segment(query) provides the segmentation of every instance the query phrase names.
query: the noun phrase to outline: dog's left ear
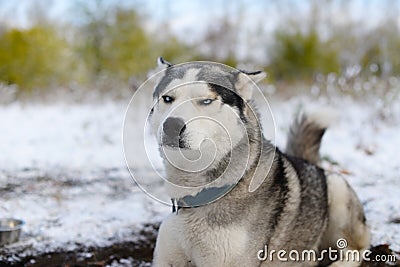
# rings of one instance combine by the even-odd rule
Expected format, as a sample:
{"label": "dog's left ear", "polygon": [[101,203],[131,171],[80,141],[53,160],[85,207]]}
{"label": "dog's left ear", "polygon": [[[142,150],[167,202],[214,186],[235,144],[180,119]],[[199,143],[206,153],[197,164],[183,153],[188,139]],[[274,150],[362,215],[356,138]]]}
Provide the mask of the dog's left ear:
{"label": "dog's left ear", "polygon": [[158,57],[157,61],[158,67],[163,69],[173,66],[173,64],[167,61],[162,57]]}
{"label": "dog's left ear", "polygon": [[246,71],[240,70],[237,77],[237,81],[235,85],[235,86],[239,94],[243,99],[247,101],[251,99],[253,91],[255,84],[259,82],[267,76],[267,74],[263,71],[248,72]]}

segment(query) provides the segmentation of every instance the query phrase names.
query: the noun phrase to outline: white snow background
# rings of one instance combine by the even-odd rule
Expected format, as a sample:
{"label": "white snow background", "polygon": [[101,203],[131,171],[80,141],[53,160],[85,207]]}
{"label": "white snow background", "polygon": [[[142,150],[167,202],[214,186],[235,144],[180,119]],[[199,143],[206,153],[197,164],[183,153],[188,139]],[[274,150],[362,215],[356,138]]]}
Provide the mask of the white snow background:
{"label": "white snow background", "polygon": [[[23,234],[20,242],[10,246],[11,250],[25,248],[25,254],[47,252],[63,249],[72,250],[84,246],[105,246],[113,243],[133,240],[137,238],[134,234],[143,224],[159,222],[170,212],[170,208],[150,198],[135,185],[125,165],[122,143],[123,120],[128,101],[110,101],[98,103],[67,104],[60,102],[49,104],[29,104],[16,102],[5,106],[0,106],[0,218],[11,217],[23,219],[26,223],[23,228]],[[389,243],[394,250],[400,251],[400,224],[392,223],[393,219],[400,218],[400,160],[398,152],[400,145],[400,101],[394,101],[388,106],[380,101],[366,101],[340,97],[328,98],[315,98],[303,96],[286,99],[278,98],[270,101],[277,128],[276,143],[283,150],[290,123],[298,110],[308,106],[323,107],[328,105],[337,110],[338,118],[324,136],[321,154],[328,159],[324,163],[325,167],[342,173],[354,188],[365,208],[367,220],[372,230],[372,241],[374,245]]]}

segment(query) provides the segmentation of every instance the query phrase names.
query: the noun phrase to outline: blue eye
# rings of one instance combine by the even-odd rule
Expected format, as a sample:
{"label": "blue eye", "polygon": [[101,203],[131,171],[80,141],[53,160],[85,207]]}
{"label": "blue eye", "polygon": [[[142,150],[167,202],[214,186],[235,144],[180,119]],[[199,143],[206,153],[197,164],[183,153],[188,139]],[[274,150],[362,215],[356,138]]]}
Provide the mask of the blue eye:
{"label": "blue eye", "polygon": [[164,103],[172,103],[175,99],[172,97],[167,95],[163,95],[165,96],[162,96]]}
{"label": "blue eye", "polygon": [[203,99],[205,100],[201,100],[200,103],[200,104],[204,105],[208,105],[212,103],[214,100],[215,99]]}

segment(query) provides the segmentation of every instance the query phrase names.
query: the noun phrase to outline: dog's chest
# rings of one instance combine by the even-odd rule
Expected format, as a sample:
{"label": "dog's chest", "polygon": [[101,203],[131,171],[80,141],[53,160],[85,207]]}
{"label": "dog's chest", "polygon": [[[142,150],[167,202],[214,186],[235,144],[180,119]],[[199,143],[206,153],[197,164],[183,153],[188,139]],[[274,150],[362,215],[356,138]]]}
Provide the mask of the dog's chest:
{"label": "dog's chest", "polygon": [[187,240],[190,244],[186,247],[192,247],[191,251],[196,253],[190,256],[195,259],[195,262],[202,261],[202,258],[206,257],[213,262],[220,266],[225,266],[229,263],[233,262],[236,258],[242,257],[246,250],[246,244],[248,244],[248,234],[244,227],[238,226],[225,226],[211,227],[201,224],[197,224],[192,227],[190,232],[188,232]]}

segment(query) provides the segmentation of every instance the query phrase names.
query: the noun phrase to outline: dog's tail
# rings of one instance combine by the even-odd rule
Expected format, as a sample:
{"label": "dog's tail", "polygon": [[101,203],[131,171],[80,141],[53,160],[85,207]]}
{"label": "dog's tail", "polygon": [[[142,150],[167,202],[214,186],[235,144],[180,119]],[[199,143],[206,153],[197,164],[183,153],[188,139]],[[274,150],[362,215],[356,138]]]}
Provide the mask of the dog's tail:
{"label": "dog's tail", "polygon": [[322,138],[326,130],[333,119],[335,115],[333,111],[327,109],[319,112],[310,114],[304,113],[298,116],[294,121],[290,129],[287,141],[286,153],[292,156],[298,157],[316,165],[319,165],[320,161],[320,156],[319,151],[321,143]]}

